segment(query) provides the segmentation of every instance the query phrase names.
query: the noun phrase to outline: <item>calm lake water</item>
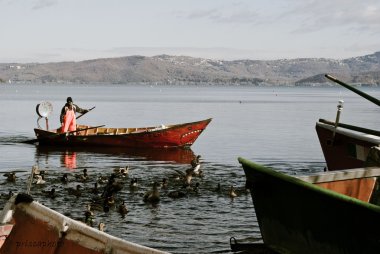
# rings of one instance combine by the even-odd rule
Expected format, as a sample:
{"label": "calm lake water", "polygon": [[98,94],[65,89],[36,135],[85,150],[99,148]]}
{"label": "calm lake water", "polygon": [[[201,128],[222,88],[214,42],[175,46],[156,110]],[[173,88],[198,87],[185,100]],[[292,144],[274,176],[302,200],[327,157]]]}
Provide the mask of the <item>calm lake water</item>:
{"label": "calm lake water", "polygon": [[[322,171],[325,165],[315,129],[315,122],[320,118],[335,120],[337,102],[342,98],[345,102],[340,122],[376,129],[380,124],[379,107],[351,92],[338,86],[301,88],[291,87],[247,87],[231,86],[219,87],[179,86],[83,85],[0,85],[0,113],[2,120],[0,126],[0,171],[5,172],[18,170],[16,184],[7,183],[4,175],[0,174],[1,207],[6,201],[5,197],[8,192],[26,192],[26,183],[32,166],[36,165],[47,171],[47,184],[41,186],[33,185],[31,191],[35,199],[51,208],[81,221],[87,205],[93,198],[89,191],[99,176],[109,176],[115,167],[130,166],[130,175],[122,180],[126,184],[116,197],[116,204],[124,199],[130,211],[125,217],[120,216],[114,207],[108,212],[95,211],[94,228],[100,221],[106,224],[106,232],[132,242],[174,253],[230,253],[229,238],[233,237],[246,241],[260,241],[261,237],[250,195],[244,192],[245,175],[237,160],[239,156],[270,166],[288,174],[299,175]],[[106,125],[110,127],[140,127],[189,122],[213,118],[209,126],[201,135],[189,151],[182,154],[172,152],[156,153],[151,151],[79,150],[80,151],[43,149],[19,142],[34,138],[33,130],[37,125],[36,105],[43,101],[50,101],[54,108],[49,120],[50,129],[58,126],[60,110],[68,96],[73,97],[75,103],[84,108],[97,107],[77,121],[81,124],[94,125]],[[189,155],[201,155],[204,177],[192,179],[200,184],[199,192],[190,192],[187,197],[173,200],[166,195],[170,191],[180,189],[182,185],[175,179],[179,171],[183,172],[190,167],[182,158]],[[161,181],[162,178],[169,178],[168,190],[161,190],[161,199],[158,205],[150,205],[143,202],[142,195],[150,189],[153,181]],[[88,169],[90,180],[82,185],[85,193],[79,198],[68,195],[66,188],[77,186],[78,182],[75,178],[84,168]],[[43,192],[55,187],[59,196],[55,199],[48,199]],[[376,98],[380,98],[380,88],[360,88]],[[134,191],[128,187],[131,177],[139,178],[140,187]],[[58,179],[64,173],[69,173],[71,182],[63,186]],[[227,193],[230,186],[237,188],[239,196],[232,200]],[[222,188],[221,192],[215,191],[219,182]],[[41,127],[45,127],[45,120],[40,120]]]}

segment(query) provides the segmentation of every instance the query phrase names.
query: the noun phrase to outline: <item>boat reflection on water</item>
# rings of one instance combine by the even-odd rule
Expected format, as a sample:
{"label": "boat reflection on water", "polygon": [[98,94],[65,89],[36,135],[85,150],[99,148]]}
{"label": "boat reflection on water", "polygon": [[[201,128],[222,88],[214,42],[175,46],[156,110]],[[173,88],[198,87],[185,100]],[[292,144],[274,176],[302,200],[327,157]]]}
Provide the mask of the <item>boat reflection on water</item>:
{"label": "boat reflection on water", "polygon": [[66,152],[62,152],[62,157],[61,162],[62,160],[62,165],[63,165],[70,170],[72,170],[76,168],[77,166],[76,160],[77,152],[73,151],[64,151]]}
{"label": "boat reflection on water", "polygon": [[50,156],[55,157],[60,156],[60,160],[61,166],[65,167],[70,170],[77,168],[77,163],[79,155],[84,153],[88,154],[91,153],[100,155],[121,157],[134,160],[159,161],[181,164],[190,164],[192,160],[196,157],[193,151],[189,148],[169,148],[165,149],[161,148],[133,148],[105,147],[101,148],[97,147],[67,147],[45,146],[36,146],[36,156],[37,160],[43,159],[48,160]]}

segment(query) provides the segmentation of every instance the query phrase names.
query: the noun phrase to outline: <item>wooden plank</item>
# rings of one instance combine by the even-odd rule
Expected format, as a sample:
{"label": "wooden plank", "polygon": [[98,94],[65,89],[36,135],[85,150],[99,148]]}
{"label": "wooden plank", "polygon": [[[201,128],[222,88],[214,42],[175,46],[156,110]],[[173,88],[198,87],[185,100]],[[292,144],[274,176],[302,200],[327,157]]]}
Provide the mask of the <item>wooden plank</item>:
{"label": "wooden plank", "polygon": [[353,179],[342,181],[335,181],[331,182],[317,183],[318,186],[349,196],[353,198],[356,198],[365,202],[369,202],[373,192],[376,182],[376,178],[372,177],[374,178]]}
{"label": "wooden plank", "polygon": [[361,168],[342,170],[323,172],[316,174],[318,175],[301,176],[297,177],[297,178],[310,183],[320,183],[325,182],[340,181],[352,179],[363,178],[377,177],[380,176],[380,167],[368,167],[364,168]]}

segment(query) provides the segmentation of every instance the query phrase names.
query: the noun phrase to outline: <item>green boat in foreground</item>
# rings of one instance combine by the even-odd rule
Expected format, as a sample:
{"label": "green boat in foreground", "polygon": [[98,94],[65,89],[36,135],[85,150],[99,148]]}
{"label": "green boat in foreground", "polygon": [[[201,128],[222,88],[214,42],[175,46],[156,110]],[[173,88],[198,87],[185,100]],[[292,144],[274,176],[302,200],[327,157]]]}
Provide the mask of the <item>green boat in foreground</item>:
{"label": "green boat in foreground", "polygon": [[251,191],[252,199],[264,244],[270,249],[279,253],[306,254],[319,253],[380,253],[380,195],[379,185],[380,167],[373,167],[323,172],[313,175],[298,177],[290,176],[242,158],[238,158],[245,172],[247,183]]}

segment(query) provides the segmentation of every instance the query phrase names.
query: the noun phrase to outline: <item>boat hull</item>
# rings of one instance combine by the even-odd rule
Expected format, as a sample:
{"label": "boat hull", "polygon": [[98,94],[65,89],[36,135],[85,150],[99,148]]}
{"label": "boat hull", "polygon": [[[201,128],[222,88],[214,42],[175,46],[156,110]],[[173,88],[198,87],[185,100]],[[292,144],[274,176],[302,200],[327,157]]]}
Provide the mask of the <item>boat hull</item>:
{"label": "boat hull", "polygon": [[378,229],[380,225],[380,207],[359,200],[315,185],[311,183],[283,174],[243,159],[239,158],[244,170],[251,193],[256,215],[264,243],[273,250],[282,253],[302,254],[307,253],[315,254],[326,253],[378,253],[380,246],[380,235]]}
{"label": "boat hull", "polygon": [[0,248],[0,254],[6,254],[10,253],[14,254],[65,253],[80,253],[84,254],[109,253],[127,253],[134,254],[141,253],[162,254],[166,252],[129,242],[102,232],[83,223],[67,217],[36,202],[26,203],[17,201],[20,194],[14,196],[8,201],[0,215],[2,226],[7,231]]}
{"label": "boat hull", "polygon": [[[51,131],[48,131],[40,129],[34,129],[38,141],[40,145],[73,146],[95,146],[112,147],[156,148],[190,147],[205,129],[212,119],[207,119],[202,121],[180,124],[172,125],[162,128],[150,127],[138,128],[124,128],[130,130],[126,133],[120,134],[108,131],[111,130],[118,130],[117,128],[96,128],[90,130],[92,131],[81,131],[73,135],[59,134],[59,129]],[[86,126],[86,128],[81,128],[87,130],[93,127]],[[99,132],[100,129],[103,131]]]}
{"label": "boat hull", "polygon": [[380,146],[380,137],[375,135],[353,131],[339,127],[335,130],[335,136],[333,139],[334,127],[333,125],[317,122],[316,125],[316,130],[327,166],[327,170],[338,170],[354,168],[364,167],[368,158],[368,155],[372,147]]}

